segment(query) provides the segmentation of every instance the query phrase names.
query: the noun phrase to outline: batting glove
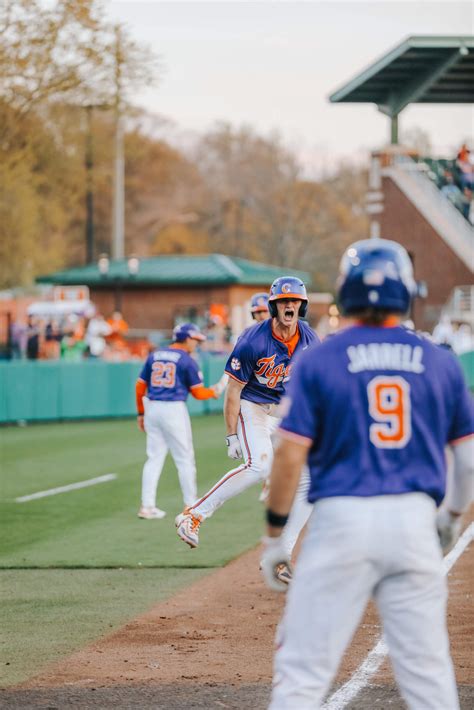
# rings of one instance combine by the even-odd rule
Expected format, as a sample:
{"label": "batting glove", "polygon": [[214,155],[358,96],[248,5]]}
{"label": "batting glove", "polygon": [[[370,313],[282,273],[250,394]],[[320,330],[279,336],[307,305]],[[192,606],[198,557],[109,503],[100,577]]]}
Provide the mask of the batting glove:
{"label": "batting glove", "polygon": [[437,513],[436,524],[438,534],[443,553],[453,546],[459,537],[461,529],[461,515],[455,515],[446,509],[442,509]]}
{"label": "batting glove", "polygon": [[269,537],[264,537],[262,541],[264,545],[264,549],[262,553],[260,566],[267,586],[274,591],[280,592],[284,592],[288,590],[288,583],[280,580],[278,574],[279,568],[284,564],[291,573],[291,566],[289,556],[284,547],[281,536],[273,538]]}
{"label": "batting glove", "polygon": [[235,434],[226,437],[227,450],[227,454],[229,458],[235,459],[239,459],[243,457],[241,445],[238,438],[239,437]]}

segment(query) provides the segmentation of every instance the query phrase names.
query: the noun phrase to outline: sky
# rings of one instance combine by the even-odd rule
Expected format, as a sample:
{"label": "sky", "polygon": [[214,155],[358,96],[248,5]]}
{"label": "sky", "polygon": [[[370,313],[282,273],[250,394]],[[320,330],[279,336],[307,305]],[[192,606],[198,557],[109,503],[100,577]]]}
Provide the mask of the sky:
{"label": "sky", "polygon": [[[276,130],[285,143],[298,153],[309,171],[329,170],[341,160],[365,162],[370,151],[389,142],[389,120],[371,104],[330,104],[328,96],[385,53],[411,35],[441,34],[474,35],[474,6],[471,2],[416,0],[385,1],[275,2],[268,0],[257,2],[180,2],[106,0],[106,11],[111,20],[125,23],[134,39],[151,47],[159,56],[163,67],[159,84],[133,97],[133,102],[172,121],[174,136],[206,132],[219,121],[226,121],[235,126],[250,125],[265,136]],[[474,107],[455,105],[411,105],[400,116],[400,134],[422,127],[429,135],[434,154],[449,157],[474,133]]]}

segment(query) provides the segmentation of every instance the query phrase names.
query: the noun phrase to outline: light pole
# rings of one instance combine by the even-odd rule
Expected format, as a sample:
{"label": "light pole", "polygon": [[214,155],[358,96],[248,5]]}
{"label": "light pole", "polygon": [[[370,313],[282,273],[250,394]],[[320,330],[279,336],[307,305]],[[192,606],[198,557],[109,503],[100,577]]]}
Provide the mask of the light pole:
{"label": "light pole", "polygon": [[86,173],[86,220],[85,229],[86,251],[86,264],[91,264],[94,260],[94,183],[93,179],[94,159],[94,149],[92,123],[93,113],[93,109],[102,110],[109,110],[111,105],[105,104],[86,104],[81,106],[86,112],[85,156],[84,161]]}
{"label": "light pole", "polygon": [[122,66],[123,62],[120,26],[117,25],[115,29],[115,101],[114,105],[115,119],[115,147],[114,180],[113,223],[112,254],[114,259],[124,259],[124,254],[124,162],[123,139],[123,125],[121,91],[122,75]]}

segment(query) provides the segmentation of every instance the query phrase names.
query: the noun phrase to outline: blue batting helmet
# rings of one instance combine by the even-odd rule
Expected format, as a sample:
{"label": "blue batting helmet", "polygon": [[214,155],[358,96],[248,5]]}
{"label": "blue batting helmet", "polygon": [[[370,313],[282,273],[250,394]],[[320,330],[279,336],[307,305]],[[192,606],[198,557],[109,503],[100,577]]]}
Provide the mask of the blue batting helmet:
{"label": "blue batting helmet", "polygon": [[269,297],[267,293],[261,292],[262,293],[257,293],[252,296],[251,301],[250,307],[250,311],[253,317],[256,312],[268,311],[268,303]]}
{"label": "blue batting helmet", "polygon": [[369,239],[357,242],[349,246],[342,258],[337,286],[339,303],[343,312],[349,314],[369,308],[381,309],[403,313],[407,312],[412,298],[415,294],[416,288],[411,261],[407,252],[401,245],[394,241],[382,239]]}
{"label": "blue batting helmet", "polygon": [[192,323],[183,323],[176,326],[173,331],[173,342],[184,342],[188,338],[194,339],[200,341],[205,341],[206,337],[201,331],[198,326]]}
{"label": "blue batting helmet", "polygon": [[270,290],[269,301],[268,308],[271,316],[276,318],[277,314],[276,301],[282,299],[298,299],[302,301],[299,310],[299,316],[303,317],[306,315],[308,303],[306,288],[302,280],[297,277],[289,276],[284,276],[276,279],[272,284]]}

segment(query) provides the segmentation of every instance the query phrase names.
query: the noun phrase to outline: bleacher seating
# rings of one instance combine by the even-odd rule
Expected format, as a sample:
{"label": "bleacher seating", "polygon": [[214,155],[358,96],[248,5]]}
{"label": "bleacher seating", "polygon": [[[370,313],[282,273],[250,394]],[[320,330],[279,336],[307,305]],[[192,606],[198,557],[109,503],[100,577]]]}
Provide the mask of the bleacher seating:
{"label": "bleacher seating", "polygon": [[[450,174],[453,175],[454,183],[459,189],[462,194],[463,188],[461,182],[461,176],[460,171],[455,159],[434,158],[418,156],[413,158],[419,167],[440,190],[448,183],[446,175]],[[463,215],[468,219],[468,214],[463,207],[463,202],[461,199],[458,201],[453,201],[453,203]]]}

